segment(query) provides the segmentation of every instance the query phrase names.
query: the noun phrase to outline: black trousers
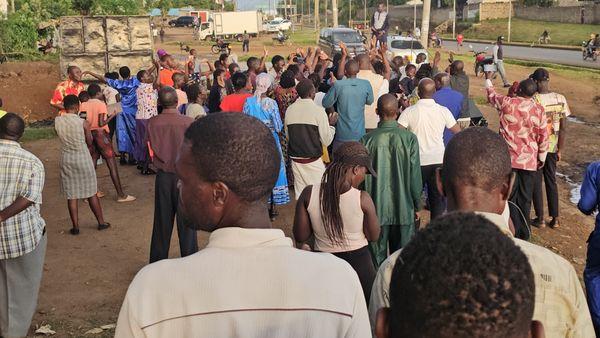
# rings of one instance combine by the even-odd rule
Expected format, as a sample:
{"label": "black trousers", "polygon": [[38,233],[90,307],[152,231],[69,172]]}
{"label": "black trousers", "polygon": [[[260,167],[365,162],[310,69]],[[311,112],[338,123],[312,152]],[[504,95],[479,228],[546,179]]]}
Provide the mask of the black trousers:
{"label": "black trousers", "polygon": [[154,220],[150,252],[150,263],[168,258],[171,239],[175,217],[177,214],[177,229],[178,233],[181,258],[199,251],[198,250],[196,231],[189,227],[183,218],[178,214],[179,191],[177,187],[177,177],[175,174],[166,172],[159,170],[156,176],[155,183],[155,201]]}
{"label": "black trousers", "polygon": [[537,172],[533,193],[533,204],[536,216],[543,219],[544,215],[542,185],[542,179],[544,182],[549,214],[550,217],[559,217],[559,206],[558,189],[556,179],[556,171],[558,156],[556,153],[548,153],[544,167]]}
{"label": "black trousers", "polygon": [[242,46],[243,52],[249,52],[249,41],[243,41],[243,45]]}
{"label": "black trousers", "polygon": [[445,201],[444,197],[440,194],[437,188],[436,175],[436,170],[442,166],[442,164],[434,164],[432,165],[421,166],[421,170],[423,185],[423,187],[427,186],[427,198],[431,215],[432,220],[440,216],[444,213],[446,208]]}
{"label": "black trousers", "polygon": [[512,169],[515,174],[515,181],[512,193],[510,199],[510,201],[516,204],[521,210],[528,221],[530,217],[531,208],[531,204],[534,186],[537,173],[536,171],[530,171],[518,169]]}
{"label": "black trousers", "polygon": [[350,264],[356,272],[359,278],[367,305],[369,302],[370,296],[373,283],[376,276],[376,270],[372,260],[368,245],[363,247],[352,251],[332,253],[336,256],[344,260]]}

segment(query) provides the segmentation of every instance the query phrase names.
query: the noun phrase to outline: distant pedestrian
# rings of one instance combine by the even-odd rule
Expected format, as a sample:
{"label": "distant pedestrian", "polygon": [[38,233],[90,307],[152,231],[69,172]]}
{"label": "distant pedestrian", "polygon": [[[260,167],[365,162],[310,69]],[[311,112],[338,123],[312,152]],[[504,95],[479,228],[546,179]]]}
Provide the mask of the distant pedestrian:
{"label": "distant pedestrian", "polygon": [[493,49],[493,60],[498,72],[502,79],[504,87],[507,88],[511,86],[507,79],[506,74],[504,67],[503,60],[503,43],[504,37],[499,35]]}
{"label": "distant pedestrian", "polygon": [[581,6],[580,11],[580,24],[584,24],[585,22],[585,7]]}
{"label": "distant pedestrian", "polygon": [[456,37],[457,43],[457,48],[460,52],[460,47],[464,46],[463,45],[463,41],[464,37],[460,32]]}
{"label": "distant pedestrian", "polygon": [[104,221],[102,210],[97,193],[97,179],[92,158],[88,149],[93,141],[89,123],[78,115],[80,111],[80,100],[74,95],[69,95],[64,98],[64,106],[66,113],[55,119],[55,129],[61,142],[60,176],[61,190],[67,199],[69,214],[72,222],[71,235],[79,235],[78,199],[86,199],[98,223],[98,230],[107,229],[111,225]]}
{"label": "distant pedestrian", "polygon": [[384,3],[380,2],[377,7],[377,11],[373,15],[370,23],[371,25],[372,35],[380,45],[387,45],[387,33],[389,26],[389,22],[388,13],[386,10]]}
{"label": "distant pedestrian", "polygon": [[164,43],[165,31],[163,27],[161,27],[160,32],[159,32],[161,44]]}
{"label": "distant pedestrian", "polygon": [[0,239],[2,243],[0,255],[0,335],[4,337],[27,337],[33,315],[36,311],[40,283],[43,271],[47,240],[45,222],[40,213],[45,175],[43,163],[33,154],[23,149],[18,142],[24,133],[25,125],[24,120],[14,113],[7,113],[0,120]]}
{"label": "distant pedestrian", "polygon": [[246,53],[250,52],[249,51],[250,35],[248,34],[246,30],[244,30],[243,38],[242,51]]}
{"label": "distant pedestrian", "polygon": [[174,88],[169,87],[162,87],[158,94],[158,104],[163,107],[162,113],[149,119],[147,130],[147,139],[154,154],[153,163],[158,170],[155,182],[155,194],[154,219],[150,251],[150,263],[169,258],[169,252],[174,220],[176,218],[181,258],[195,253],[198,249],[196,232],[190,228],[187,219],[181,216],[179,206],[179,195],[178,180],[176,174],[175,160],[183,142],[185,131],[194,120],[179,113],[177,109],[177,95]]}

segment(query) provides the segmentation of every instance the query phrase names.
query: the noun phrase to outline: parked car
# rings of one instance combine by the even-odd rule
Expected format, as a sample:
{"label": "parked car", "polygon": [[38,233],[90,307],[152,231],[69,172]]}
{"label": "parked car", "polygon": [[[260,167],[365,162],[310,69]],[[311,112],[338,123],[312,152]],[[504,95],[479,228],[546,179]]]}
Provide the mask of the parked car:
{"label": "parked car", "polygon": [[391,57],[400,56],[402,57],[407,56],[410,62],[415,62],[417,54],[424,53],[427,57],[425,62],[428,62],[429,57],[426,49],[422,45],[419,40],[411,37],[407,37],[396,35],[388,36],[387,42],[388,48],[388,53],[391,53]]}
{"label": "parked car", "polygon": [[168,22],[169,26],[174,27],[192,27],[194,23],[194,17],[192,16],[181,16]]}
{"label": "parked car", "polygon": [[266,31],[269,32],[285,31],[291,29],[292,24],[290,20],[280,18],[276,18],[276,19],[266,23]]}
{"label": "parked car", "polygon": [[356,30],[348,28],[341,28],[327,28],[320,30],[319,47],[328,54],[331,55],[342,51],[339,45],[340,42],[344,42],[351,57],[359,54],[366,53],[363,36]]}

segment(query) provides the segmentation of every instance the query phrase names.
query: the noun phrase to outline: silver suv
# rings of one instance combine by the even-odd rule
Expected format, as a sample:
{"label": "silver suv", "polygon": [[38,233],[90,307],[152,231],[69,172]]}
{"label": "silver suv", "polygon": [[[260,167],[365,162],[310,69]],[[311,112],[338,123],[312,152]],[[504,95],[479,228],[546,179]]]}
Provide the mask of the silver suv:
{"label": "silver suv", "polygon": [[356,30],[348,28],[341,28],[325,28],[320,31],[319,47],[329,55],[341,52],[341,49],[339,45],[340,42],[344,42],[351,57],[359,54],[366,53],[366,49],[364,43],[364,37]]}

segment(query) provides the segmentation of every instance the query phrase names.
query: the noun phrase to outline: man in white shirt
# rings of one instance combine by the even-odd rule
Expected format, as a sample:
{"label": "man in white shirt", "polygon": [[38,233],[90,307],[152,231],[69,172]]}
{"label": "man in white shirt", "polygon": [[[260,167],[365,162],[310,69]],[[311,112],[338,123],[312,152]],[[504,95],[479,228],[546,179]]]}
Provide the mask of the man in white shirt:
{"label": "man in white shirt", "polygon": [[510,84],[506,78],[506,74],[503,63],[503,42],[504,38],[503,36],[499,36],[496,43],[493,48],[493,59],[495,66],[496,64],[497,71],[500,75],[503,82],[504,87],[510,87]]}
{"label": "man in white shirt", "polygon": [[361,54],[356,57],[356,59],[359,64],[359,71],[356,78],[367,80],[371,85],[374,96],[374,101],[370,104],[365,106],[365,127],[368,132],[376,128],[379,121],[379,116],[377,115],[376,108],[378,99],[383,95],[389,93],[389,85],[390,67],[387,58],[383,58],[386,69],[385,76],[379,75],[373,71],[370,59],[367,54]]}
{"label": "man in white shirt", "polygon": [[[448,145],[442,169],[438,177],[438,189],[443,192],[447,198],[449,211],[475,212],[490,220],[512,239],[528,258],[535,277],[535,305],[533,319],[542,322],[547,337],[595,337],[594,330],[585,297],[575,269],[567,260],[547,249],[529,242],[514,238],[509,229],[509,224],[502,215],[511,192],[514,181],[508,149],[502,137],[487,128],[473,127],[465,130],[454,137]],[[376,312],[379,308],[389,306],[389,285],[391,274],[400,252],[399,250],[382,263],[374,283],[370,300],[369,311],[374,324]]]}
{"label": "man in white shirt", "polygon": [[280,229],[272,229],[266,201],[278,177],[280,157],[271,132],[261,121],[243,114],[212,114],[193,123],[188,129],[176,163],[179,180],[181,211],[199,229],[212,232],[207,247],[195,254],[180,259],[164,260],[146,266],[138,273],[128,289],[118,320],[115,337],[366,337],[370,337],[370,329],[364,295],[358,277],[350,265],[330,254],[310,252],[296,249]]}
{"label": "man in white shirt", "polygon": [[328,118],[324,108],[320,107],[314,102],[315,88],[311,80],[305,79],[300,81],[296,88],[299,98],[287,109],[284,122],[286,134],[288,139],[288,155],[292,162],[291,166],[294,178],[294,188],[296,201],[306,186],[320,184],[325,168],[322,158],[324,147],[330,146],[335,134],[335,127],[333,127],[337,121],[337,114],[334,113]]}
{"label": "man in white shirt", "polygon": [[418,87],[418,92],[420,99],[417,103],[405,109],[400,116],[398,121],[400,125],[417,135],[419,146],[420,158],[423,186],[427,185],[427,191],[429,207],[431,214],[431,220],[441,215],[445,211],[444,199],[437,190],[436,183],[435,172],[441,165],[443,160],[445,147],[443,140],[443,136],[445,128],[449,129],[453,133],[458,133],[460,128],[452,114],[447,108],[435,103],[433,96],[436,90],[434,81],[428,78],[420,80]]}

